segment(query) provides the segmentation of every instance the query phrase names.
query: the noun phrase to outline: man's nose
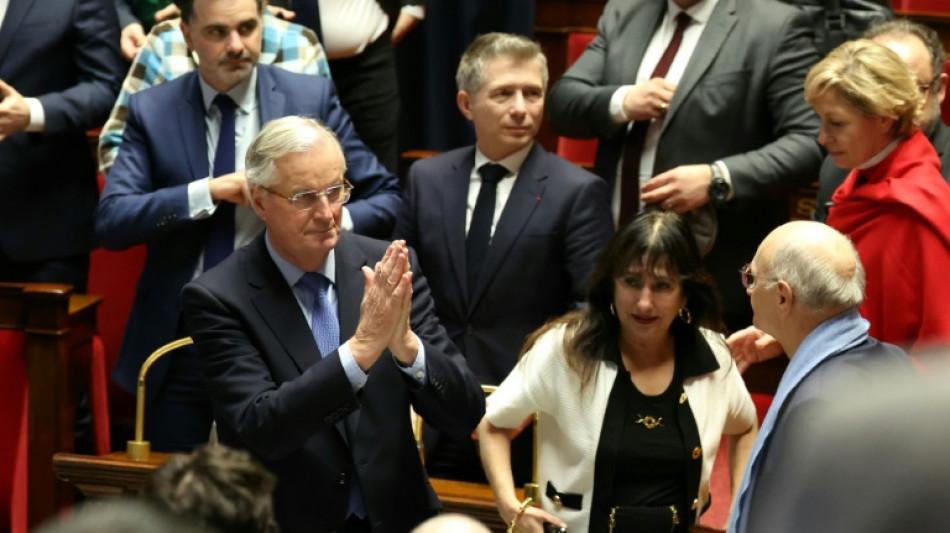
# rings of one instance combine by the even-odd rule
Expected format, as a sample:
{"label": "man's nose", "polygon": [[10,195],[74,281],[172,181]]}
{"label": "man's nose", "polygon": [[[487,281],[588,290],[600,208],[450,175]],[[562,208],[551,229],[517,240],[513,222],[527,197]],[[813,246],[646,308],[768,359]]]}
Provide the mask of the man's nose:
{"label": "man's nose", "polygon": [[236,54],[242,52],[244,48],[244,44],[242,39],[240,35],[236,29],[228,33],[226,47],[228,53],[232,54]]}

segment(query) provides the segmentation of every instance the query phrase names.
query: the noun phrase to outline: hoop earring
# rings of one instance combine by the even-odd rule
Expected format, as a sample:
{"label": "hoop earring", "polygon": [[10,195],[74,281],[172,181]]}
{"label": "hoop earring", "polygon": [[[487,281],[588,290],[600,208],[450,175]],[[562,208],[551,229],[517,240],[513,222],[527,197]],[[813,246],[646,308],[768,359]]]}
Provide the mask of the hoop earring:
{"label": "hoop earring", "polygon": [[616,317],[616,313],[614,303],[611,302],[609,306],[610,314],[615,317]]}
{"label": "hoop earring", "polygon": [[679,309],[678,314],[679,318],[687,325],[691,323],[692,319],[691,313],[688,308],[684,306]]}

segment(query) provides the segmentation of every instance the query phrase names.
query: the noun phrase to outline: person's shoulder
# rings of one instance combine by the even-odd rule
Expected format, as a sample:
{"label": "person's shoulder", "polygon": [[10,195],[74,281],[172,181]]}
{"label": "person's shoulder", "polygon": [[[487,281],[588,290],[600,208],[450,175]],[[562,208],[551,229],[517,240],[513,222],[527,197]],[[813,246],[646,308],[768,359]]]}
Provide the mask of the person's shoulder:
{"label": "person's shoulder", "polygon": [[198,71],[191,71],[169,81],[152,86],[130,95],[130,106],[134,102],[138,104],[140,109],[166,115],[170,109],[166,105],[178,103],[185,92],[195,82],[194,78],[198,75]]}
{"label": "person's shoulder", "polygon": [[539,148],[534,152],[543,166],[549,173],[549,178],[552,178],[579,185],[585,185],[594,182],[603,182],[603,179],[589,171],[555,153],[552,153]]}
{"label": "person's shoulder", "polygon": [[413,163],[412,168],[415,173],[422,173],[427,175],[434,171],[444,171],[445,167],[459,164],[466,159],[470,159],[473,164],[474,160],[474,146],[467,146],[439,153],[431,156],[422,158]]}

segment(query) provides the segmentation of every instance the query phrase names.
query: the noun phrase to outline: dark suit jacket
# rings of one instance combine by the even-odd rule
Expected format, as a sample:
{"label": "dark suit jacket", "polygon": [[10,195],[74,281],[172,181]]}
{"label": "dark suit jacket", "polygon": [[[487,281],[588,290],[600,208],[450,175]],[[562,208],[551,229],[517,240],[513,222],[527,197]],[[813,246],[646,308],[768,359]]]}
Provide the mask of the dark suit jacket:
{"label": "dark suit jacket", "polygon": [[[144,242],[148,244],[148,257],[139,283],[114,375],[120,385],[132,392],[140,365],[148,353],[177,337],[181,288],[192,278],[210,228],[210,218],[198,221],[191,220],[188,208],[187,187],[190,182],[210,175],[205,137],[204,111],[198,81],[199,72],[195,71],[172,81],[133,95],[129,103],[129,114],[121,148],[109,175],[96,216],[96,231],[103,245],[111,249],[120,249]],[[399,187],[395,176],[384,169],[358,138],[346,112],[340,106],[331,81],[321,77],[295,74],[265,65],[257,65],[258,100],[262,125],[273,119],[295,114],[317,117],[335,131],[343,147],[347,166],[347,176],[355,186],[351,200],[347,205],[357,233],[389,236],[399,202]],[[149,374],[148,393],[153,396],[167,369],[167,362],[159,361]]]}
{"label": "dark suit jacket", "polygon": [[[717,211],[718,237],[705,263],[721,286],[727,318],[738,313],[752,319],[747,297],[736,279],[736,271],[753,256],[759,243],[772,228],[787,220],[786,193],[815,179],[822,157],[817,143],[818,119],[803,97],[803,81],[809,69],[818,59],[812,40],[812,22],[804,12],[775,0],[720,0],[705,28],[672,99],[661,131],[653,171],[654,175],[685,164],[708,164],[721,159],[729,169],[736,199]],[[613,184],[627,126],[615,124],[609,116],[609,99],[621,85],[633,84],[645,49],[665,11],[666,0],[612,0],[604,9],[596,39],[551,90],[547,108],[555,131],[573,137],[599,137],[601,141],[596,161],[596,172]]]}
{"label": "dark suit jacket", "polygon": [[[818,423],[821,414],[851,397],[852,391],[865,391],[884,390],[913,376],[916,372],[906,353],[897,347],[868,337],[864,342],[849,350],[824,361],[802,380],[783,405],[761,463],[748,507],[747,532],[774,531],[767,524],[774,524],[770,510],[776,506],[781,507],[805,465],[789,460],[795,453],[796,448],[816,438],[829,428]],[[850,451],[840,448],[839,453],[846,457]],[[884,425],[888,420],[880,420]]]}
{"label": "dark suit jacket", "polygon": [[[819,177],[819,189],[817,195],[815,209],[812,216],[814,220],[824,222],[828,215],[828,211],[831,206],[831,199],[835,191],[843,182],[851,170],[838,168],[831,157],[826,157],[822,164]],[[950,127],[939,120],[929,138],[937,152],[941,163],[941,174],[950,183]]]}
{"label": "dark suit jacket", "polygon": [[[322,358],[305,318],[291,290],[267,252],[263,234],[190,284],[183,290],[183,314],[204,363],[220,438],[225,444],[248,449],[278,476],[274,507],[283,532],[339,531],[346,516],[349,476],[355,463],[374,533],[405,533],[441,507],[429,484],[416,448],[409,419],[410,403],[426,421],[453,435],[469,435],[484,413],[484,397],[476,380],[438,322],[425,278],[414,267],[411,327],[425,345],[428,384],[421,387],[399,369],[387,350],[371,369],[365,387],[357,395],[346,376],[336,351]],[[344,233],[336,248],[336,282],[341,341],[350,338],[357,328],[364,284],[361,266],[372,266],[384,254],[387,243]],[[359,422],[348,448],[334,424],[358,408]]]}
{"label": "dark suit jacket", "polygon": [[418,161],[411,168],[395,236],[403,239],[418,252],[422,268],[428,273],[439,319],[482,383],[499,384],[513,368],[526,337],[546,321],[565,312],[585,298],[589,273],[595,260],[614,232],[609,210],[609,194],[604,181],[535,144],[520,171],[498,223],[474,294],[468,293],[465,248],[466,205],[475,152],[472,146]]}
{"label": "dark suit jacket", "polygon": [[0,142],[0,245],[6,256],[20,262],[29,262],[70,256],[87,252],[94,247],[93,213],[98,196],[95,165],[85,131],[103,124],[116,97],[122,76],[121,58],[118,49],[118,29],[112,0],[11,0],[0,31],[0,78],[26,97],[37,97],[44,108],[45,130],[39,133],[20,132]]}

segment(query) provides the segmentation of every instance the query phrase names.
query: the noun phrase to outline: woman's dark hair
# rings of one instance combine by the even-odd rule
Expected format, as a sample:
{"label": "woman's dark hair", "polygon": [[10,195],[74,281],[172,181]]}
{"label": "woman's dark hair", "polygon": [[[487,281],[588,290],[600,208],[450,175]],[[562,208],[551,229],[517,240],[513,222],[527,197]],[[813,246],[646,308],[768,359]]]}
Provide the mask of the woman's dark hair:
{"label": "woman's dark hair", "polygon": [[631,265],[641,265],[652,273],[662,268],[668,275],[679,279],[692,319],[690,325],[677,319],[671,327],[692,329],[703,327],[718,331],[722,329],[718,294],[710,276],[705,271],[695,239],[685,218],[672,212],[652,210],[640,215],[618,231],[598,258],[592,270],[586,308],[566,315],[547,324],[529,338],[525,352],[540,335],[553,327],[566,323],[565,348],[569,364],[582,378],[581,387],[588,383],[598,362],[604,359],[609,350],[616,348],[620,337],[620,324],[610,309],[614,299],[615,279],[627,272]]}

